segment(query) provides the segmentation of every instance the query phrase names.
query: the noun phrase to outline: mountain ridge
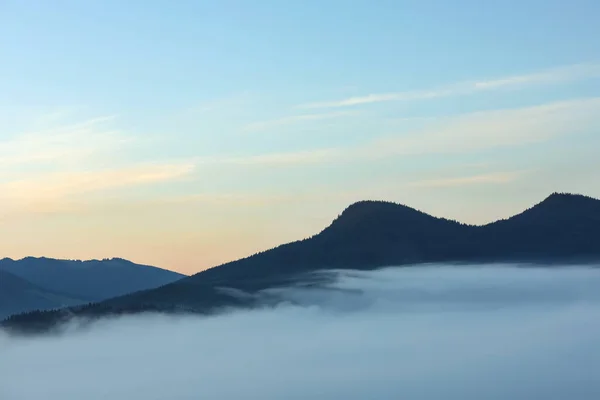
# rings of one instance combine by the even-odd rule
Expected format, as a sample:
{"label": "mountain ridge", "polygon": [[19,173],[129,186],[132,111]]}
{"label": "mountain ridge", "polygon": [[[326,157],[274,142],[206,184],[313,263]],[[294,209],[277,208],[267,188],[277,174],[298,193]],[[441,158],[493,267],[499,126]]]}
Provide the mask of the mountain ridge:
{"label": "mountain ridge", "polygon": [[[182,278],[182,274],[158,268],[134,263],[125,259],[117,258],[98,260],[69,260],[30,256],[15,260],[7,258],[0,259],[0,292],[5,292],[0,307],[6,311],[25,312],[37,310],[44,310],[97,302],[142,290],[155,288]],[[30,285],[17,284],[12,276]],[[0,313],[0,318],[7,317],[6,313]],[[5,295],[10,289],[12,296]]]}
{"label": "mountain ridge", "polygon": [[72,260],[30,256],[15,260],[5,257],[0,262],[0,269],[9,272],[45,289],[66,294],[88,301],[97,301],[133,292],[163,285],[177,280],[184,277],[182,274],[164,269],[135,263],[121,258],[114,258],[99,260]]}
{"label": "mountain ridge", "polygon": [[18,276],[0,269],[0,320],[14,314],[25,312],[33,309],[38,310],[49,310],[72,306],[84,303],[81,299],[74,298],[66,294],[53,292],[37,286]]}
{"label": "mountain ridge", "polygon": [[[370,269],[382,267],[441,262],[534,262],[549,263],[600,260],[600,200],[588,196],[555,192],[540,202],[511,217],[482,225],[472,225],[433,216],[405,205],[383,201],[359,201],[348,206],[325,228],[311,237],[280,245],[244,258],[219,265],[163,286],[117,297],[75,312],[81,315],[102,315],[117,310],[159,309],[169,311],[185,309],[203,313],[212,312],[223,307],[251,305],[251,301],[242,300],[230,293],[256,293],[271,287],[298,283],[317,271],[333,269]],[[224,294],[223,288],[228,288],[230,295]]]}

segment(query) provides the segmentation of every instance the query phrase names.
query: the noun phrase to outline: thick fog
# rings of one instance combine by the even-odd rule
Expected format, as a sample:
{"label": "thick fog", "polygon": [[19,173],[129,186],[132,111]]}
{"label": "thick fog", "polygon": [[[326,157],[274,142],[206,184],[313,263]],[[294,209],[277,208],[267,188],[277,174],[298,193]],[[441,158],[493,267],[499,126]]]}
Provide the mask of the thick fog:
{"label": "thick fog", "polygon": [[575,400],[600,399],[600,269],[587,267],[537,268],[498,265],[477,267],[441,266],[394,268],[370,272],[346,272],[331,289],[292,289],[270,290],[293,301],[273,309],[239,312],[209,318],[148,315],[101,321],[88,331],[47,338],[17,338],[0,335],[0,398],[4,400],[56,400],[303,399],[452,399]]}

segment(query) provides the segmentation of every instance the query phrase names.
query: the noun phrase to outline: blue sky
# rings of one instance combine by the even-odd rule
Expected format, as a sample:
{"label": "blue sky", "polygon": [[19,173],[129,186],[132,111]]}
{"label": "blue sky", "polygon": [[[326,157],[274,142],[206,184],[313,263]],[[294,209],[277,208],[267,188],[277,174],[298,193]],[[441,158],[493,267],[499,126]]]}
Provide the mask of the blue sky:
{"label": "blue sky", "polygon": [[373,197],[405,203],[430,213],[480,224],[517,212],[555,191],[572,191],[600,197],[600,130],[600,29],[597,22],[600,6],[596,1],[300,1],[34,1],[22,2],[0,1],[0,230],[5,256],[43,255],[70,258],[121,256],[189,273],[318,231],[352,201]]}

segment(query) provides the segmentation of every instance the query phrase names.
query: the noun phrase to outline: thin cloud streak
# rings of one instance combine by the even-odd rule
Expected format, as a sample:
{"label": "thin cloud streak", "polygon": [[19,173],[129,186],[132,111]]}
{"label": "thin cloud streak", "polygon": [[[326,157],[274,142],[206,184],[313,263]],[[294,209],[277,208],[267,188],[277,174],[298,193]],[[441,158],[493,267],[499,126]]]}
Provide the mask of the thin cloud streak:
{"label": "thin cloud streak", "polygon": [[397,155],[464,153],[494,148],[517,146],[538,143],[566,134],[576,134],[589,127],[594,122],[599,123],[598,114],[600,110],[600,98],[588,98],[540,105],[526,108],[497,110],[472,113],[443,119],[430,128],[407,134],[378,139],[356,152],[357,156],[382,157]]}
{"label": "thin cloud streak", "polygon": [[315,201],[321,202],[325,200],[337,200],[357,196],[361,193],[355,189],[349,190],[330,190],[326,187],[321,188],[312,188],[309,190],[262,193],[250,192],[216,193],[199,193],[187,195],[164,197],[153,201],[153,203],[166,204],[185,204],[194,203],[218,205],[251,206],[259,206],[272,205],[280,203],[302,202],[303,203]]}
{"label": "thin cloud streak", "polygon": [[[516,109],[497,110],[472,113],[437,120],[427,128],[399,135],[381,136],[357,147],[335,147],[310,150],[250,155],[201,157],[179,161],[126,166],[120,169],[104,170],[75,168],[32,176],[22,175],[12,176],[0,183],[0,200],[5,210],[17,207],[35,211],[54,210],[74,201],[75,197],[100,191],[173,181],[191,176],[192,172],[214,167],[261,168],[307,166],[318,166],[329,163],[371,162],[392,157],[432,154],[465,153],[489,149],[536,144],[564,134],[576,134],[599,122],[600,98],[587,98]],[[503,175],[479,175],[412,183],[419,187],[495,183],[502,183],[511,178]],[[208,198],[201,195],[195,201],[218,201],[260,203],[263,199],[253,198]],[[83,147],[59,147],[73,159]],[[106,149],[118,144],[125,136],[107,136],[114,140],[106,142]],[[88,137],[89,132],[75,129],[74,134],[79,137]],[[105,135],[93,136],[99,132],[92,130],[92,137],[107,139]],[[93,126],[101,120],[88,122],[82,126]],[[70,135],[62,130],[59,135]],[[72,142],[58,141],[62,145]]]}
{"label": "thin cloud streak", "polygon": [[414,187],[425,188],[458,187],[468,185],[493,184],[500,184],[511,183],[520,177],[525,171],[520,171],[518,172],[503,172],[483,174],[468,176],[451,178],[424,180],[410,183],[409,186]]}
{"label": "thin cloud streak", "polygon": [[75,197],[95,192],[171,181],[183,178],[194,170],[194,163],[181,163],[179,164],[154,164],[97,171],[83,171],[48,174],[31,179],[24,179],[8,182],[0,185],[0,204],[20,208],[25,208],[30,211],[39,212],[52,211],[67,204]]}
{"label": "thin cloud streak", "polygon": [[362,96],[355,96],[340,100],[310,103],[297,106],[297,108],[304,109],[334,108],[347,107],[376,103],[395,101],[415,101],[446,97],[466,95],[480,92],[505,89],[513,89],[542,84],[549,85],[600,77],[600,64],[576,64],[574,65],[555,68],[530,74],[512,76],[484,81],[475,81],[463,82],[443,87],[427,90],[373,94]]}
{"label": "thin cloud streak", "polygon": [[245,206],[256,205],[261,205],[298,200],[299,195],[287,194],[266,194],[244,193],[203,193],[199,194],[195,194],[180,196],[163,198],[155,201],[156,203],[167,204],[187,204],[194,203],[216,205],[222,206],[223,205]]}
{"label": "thin cloud streak", "polygon": [[600,64],[575,64],[575,65],[560,67],[532,74],[519,75],[501,79],[478,82],[474,83],[477,89],[492,89],[524,85],[543,84],[553,84],[580,80],[598,77],[600,76]]}
{"label": "thin cloud streak", "polygon": [[562,135],[579,133],[587,129],[594,123],[600,123],[600,97],[572,100],[514,109],[504,109],[471,113],[434,120],[427,128],[399,135],[381,136],[370,141],[359,147],[334,147],[292,152],[285,152],[233,157],[222,156],[198,158],[197,164],[215,164],[255,166],[286,166],[319,164],[331,162],[347,162],[366,161],[391,157],[434,154],[467,153],[489,149],[528,145],[543,142]]}
{"label": "thin cloud streak", "polygon": [[317,164],[337,159],[340,154],[340,150],[335,148],[322,149],[302,151],[282,152],[243,156],[228,156],[200,157],[195,161],[198,166],[215,164],[249,166],[277,166],[294,165]]}
{"label": "thin cloud streak", "polygon": [[254,132],[284,126],[291,125],[308,121],[317,121],[355,115],[357,113],[353,111],[338,111],[340,112],[335,112],[316,114],[309,114],[290,116],[272,120],[262,121],[247,124],[242,130],[246,132]]}
{"label": "thin cloud streak", "polygon": [[73,115],[80,107],[57,107],[50,111],[46,112],[38,117],[34,119],[34,125],[45,126],[61,121]]}
{"label": "thin cloud streak", "polygon": [[336,101],[311,103],[298,106],[298,108],[303,109],[333,108],[346,107],[368,104],[395,101],[401,101],[424,100],[460,94],[464,94],[465,89],[457,88],[445,88],[447,89],[442,89],[426,91],[414,91],[393,93],[371,94],[363,96],[356,96]]}
{"label": "thin cloud streak", "polygon": [[4,167],[18,165],[37,163],[58,162],[63,163],[82,159],[93,153],[101,151],[109,151],[133,140],[133,138],[124,135],[121,131],[105,126],[117,117],[115,116],[104,116],[77,123],[34,132],[21,134],[0,142],[0,166]]}

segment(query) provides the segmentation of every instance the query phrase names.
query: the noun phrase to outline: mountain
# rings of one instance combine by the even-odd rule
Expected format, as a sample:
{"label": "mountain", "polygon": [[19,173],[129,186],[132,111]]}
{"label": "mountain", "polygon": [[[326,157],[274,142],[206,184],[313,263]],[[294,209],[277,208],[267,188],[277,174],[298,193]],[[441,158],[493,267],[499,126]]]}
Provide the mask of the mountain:
{"label": "mountain", "polygon": [[33,310],[46,310],[67,307],[84,303],[81,299],[73,298],[63,294],[46,290],[35,285],[15,275],[5,271],[0,270],[0,319],[4,319],[10,315]]}
{"label": "mountain", "polygon": [[61,308],[96,302],[142,290],[156,288],[180,279],[186,276],[174,272],[149,266],[135,264],[129,261],[117,258],[101,260],[80,261],[27,257],[20,260],[14,260],[7,258],[0,260],[0,320],[12,314]]}
{"label": "mountain", "polygon": [[158,287],[175,281],[185,276],[175,272],[149,266],[136,264],[120,258],[84,261],[74,260],[61,260],[42,257],[41,258],[27,257],[20,260],[14,260],[7,258],[0,260],[0,271],[8,272],[46,290],[66,294],[74,298],[82,299],[86,302],[98,301],[142,290]]}
{"label": "mountain", "polygon": [[[580,195],[554,193],[538,204],[513,217],[481,226],[475,226],[435,217],[406,206],[383,201],[360,201],[349,206],[324,230],[310,238],[282,245],[246,258],[224,264],[160,287],[115,298],[85,307],[69,310],[69,314],[92,316],[116,313],[126,313],[144,310],[159,310],[171,312],[182,310],[204,313],[213,312],[223,307],[253,306],[254,296],[263,289],[292,284],[314,284],[314,272],[330,269],[369,269],[386,266],[439,262],[524,262],[562,263],[600,260],[600,200]],[[21,328],[49,326],[64,317],[64,312],[16,316],[4,325]]]}

